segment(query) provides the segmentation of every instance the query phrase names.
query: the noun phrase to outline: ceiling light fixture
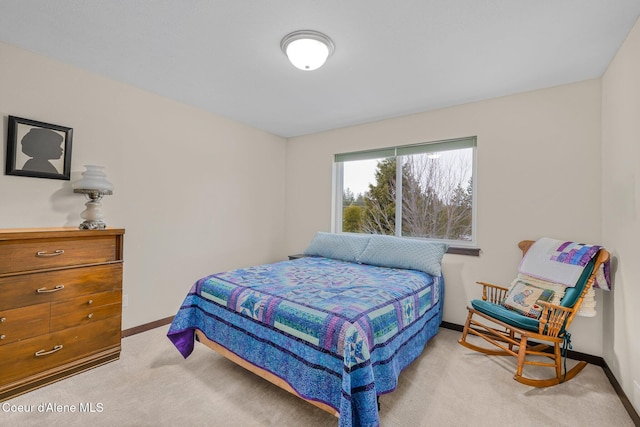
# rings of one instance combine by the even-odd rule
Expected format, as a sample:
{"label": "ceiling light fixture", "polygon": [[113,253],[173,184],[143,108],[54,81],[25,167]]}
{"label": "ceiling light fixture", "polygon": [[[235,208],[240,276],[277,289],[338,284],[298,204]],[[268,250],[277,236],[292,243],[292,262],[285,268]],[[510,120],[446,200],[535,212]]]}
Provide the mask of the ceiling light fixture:
{"label": "ceiling light fixture", "polygon": [[283,38],[280,45],[282,50],[294,66],[300,70],[309,71],[317,69],[321,67],[329,56],[334,52],[335,46],[331,39],[325,35],[319,32],[310,30],[301,30],[290,33]]}

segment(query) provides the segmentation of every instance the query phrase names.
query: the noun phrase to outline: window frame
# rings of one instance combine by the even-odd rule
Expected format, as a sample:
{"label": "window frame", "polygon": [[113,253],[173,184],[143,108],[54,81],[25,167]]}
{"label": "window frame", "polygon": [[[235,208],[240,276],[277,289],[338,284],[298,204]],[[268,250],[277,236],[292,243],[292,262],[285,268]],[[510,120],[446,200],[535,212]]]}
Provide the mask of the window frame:
{"label": "window frame", "polygon": [[[395,235],[399,237],[423,239],[433,241],[443,242],[450,245],[449,253],[469,255],[479,255],[476,238],[477,222],[477,136],[466,137],[390,147],[352,152],[334,154],[332,174],[332,200],[331,231],[335,233],[342,233],[343,209],[342,205],[344,186],[344,163],[350,161],[392,158],[396,158],[396,182],[402,186],[402,167],[404,156],[434,152],[440,152],[472,147],[471,173],[472,181],[472,216],[471,220],[472,232],[470,241],[426,238],[420,238],[408,236],[402,236],[402,226],[396,227]],[[402,191],[397,191],[396,200],[396,218],[400,218],[399,224],[402,224],[402,205],[401,201]]]}

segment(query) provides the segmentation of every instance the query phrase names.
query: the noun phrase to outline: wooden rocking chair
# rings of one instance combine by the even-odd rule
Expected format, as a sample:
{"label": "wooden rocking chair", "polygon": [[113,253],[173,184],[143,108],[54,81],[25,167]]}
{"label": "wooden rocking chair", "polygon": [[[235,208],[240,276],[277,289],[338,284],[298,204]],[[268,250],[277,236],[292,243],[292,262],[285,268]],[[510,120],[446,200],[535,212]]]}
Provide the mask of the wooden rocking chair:
{"label": "wooden rocking chair", "polygon": [[[473,300],[468,308],[468,316],[459,343],[466,347],[488,355],[513,356],[517,358],[517,367],[514,379],[522,383],[537,387],[548,387],[567,381],[574,377],[588,364],[582,360],[568,372],[562,373],[562,358],[569,344],[570,335],[568,330],[589,289],[593,284],[600,265],[608,261],[610,254],[602,248],[585,268],[575,287],[567,289],[559,305],[541,301],[537,302],[544,308],[539,320],[521,315],[502,306],[508,288],[483,282],[476,282],[483,286],[482,300]],[[524,365],[546,366],[555,369],[555,376],[547,379],[534,379],[523,376]],[[470,333],[479,337],[496,347],[486,348],[471,343],[466,339]],[[526,240],[518,244],[524,255],[535,241]],[[530,356],[541,356],[552,359],[551,362],[539,357],[532,360]]]}

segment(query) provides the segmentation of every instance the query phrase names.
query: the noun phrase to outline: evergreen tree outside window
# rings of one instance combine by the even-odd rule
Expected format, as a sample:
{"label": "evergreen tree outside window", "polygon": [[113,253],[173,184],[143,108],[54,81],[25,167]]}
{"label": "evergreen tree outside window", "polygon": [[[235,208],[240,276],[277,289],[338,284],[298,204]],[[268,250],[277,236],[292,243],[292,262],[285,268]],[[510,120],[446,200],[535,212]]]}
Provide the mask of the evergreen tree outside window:
{"label": "evergreen tree outside window", "polygon": [[461,245],[471,245],[475,243],[474,226],[475,222],[474,197],[475,155],[476,137],[394,147],[385,149],[335,155],[335,166],[334,231],[371,234],[380,234],[439,240]]}

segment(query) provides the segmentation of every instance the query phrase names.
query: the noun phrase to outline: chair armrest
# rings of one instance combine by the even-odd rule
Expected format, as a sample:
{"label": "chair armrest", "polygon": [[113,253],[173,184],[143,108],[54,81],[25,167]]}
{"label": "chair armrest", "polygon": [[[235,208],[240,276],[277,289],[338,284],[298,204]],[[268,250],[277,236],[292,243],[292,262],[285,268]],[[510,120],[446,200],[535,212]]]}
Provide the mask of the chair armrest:
{"label": "chair armrest", "polygon": [[485,282],[475,282],[483,286],[482,300],[485,301],[490,300],[488,301],[495,304],[499,304],[503,301],[508,290],[508,288],[501,286]]}
{"label": "chair armrest", "polygon": [[539,306],[540,305],[544,307],[539,320],[539,334],[555,337],[559,335],[561,331],[565,329],[565,323],[568,328],[567,320],[571,319],[576,309],[569,307],[565,307],[542,301],[538,301]]}

